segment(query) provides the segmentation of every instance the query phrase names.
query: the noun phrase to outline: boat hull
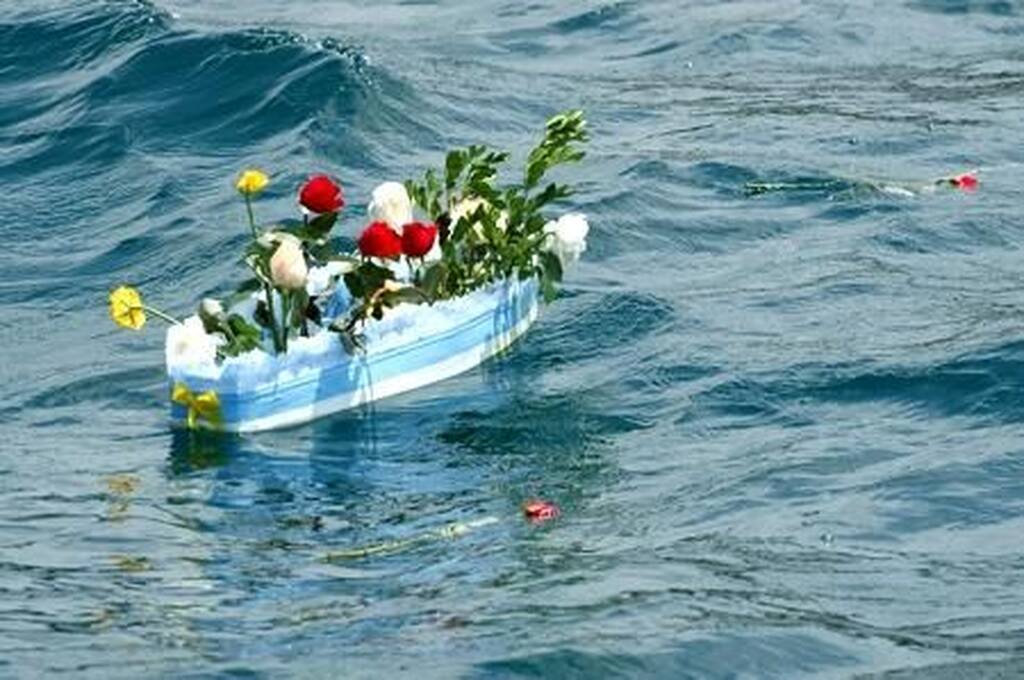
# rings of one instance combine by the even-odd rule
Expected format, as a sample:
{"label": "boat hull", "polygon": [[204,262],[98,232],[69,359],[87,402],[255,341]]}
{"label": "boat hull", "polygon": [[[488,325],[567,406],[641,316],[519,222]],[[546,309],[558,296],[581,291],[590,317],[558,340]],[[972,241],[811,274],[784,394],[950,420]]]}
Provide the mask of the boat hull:
{"label": "boat hull", "polygon": [[[194,419],[194,426],[233,432],[256,432],[293,426],[438,382],[470,370],[510,346],[527,331],[538,315],[537,281],[528,281],[501,284],[501,292],[492,308],[441,331],[377,351],[371,343],[365,351],[354,355],[341,353],[321,367],[293,376],[283,376],[243,389],[219,381],[199,378],[183,380],[193,395],[213,390],[219,402],[219,416],[216,420]],[[172,402],[171,417],[174,425],[185,426],[189,409]]]}

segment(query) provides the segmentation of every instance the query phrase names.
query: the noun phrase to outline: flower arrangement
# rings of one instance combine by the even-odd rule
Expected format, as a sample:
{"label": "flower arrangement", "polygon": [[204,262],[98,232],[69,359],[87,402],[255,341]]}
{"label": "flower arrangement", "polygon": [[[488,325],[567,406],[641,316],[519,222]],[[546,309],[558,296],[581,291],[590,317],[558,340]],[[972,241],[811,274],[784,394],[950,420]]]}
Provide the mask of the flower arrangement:
{"label": "flower arrangement", "polygon": [[[568,185],[544,181],[549,169],[581,160],[587,135],[582,111],[570,111],[549,119],[542,141],[528,154],[522,179],[503,185],[498,182],[499,170],[510,154],[475,145],[448,153],[441,171],[429,170],[421,180],[383,183],[374,190],[368,206],[369,222],[357,237],[354,251],[339,251],[331,234],[347,202],[338,179],[322,174],[311,176],[297,191],[299,218],[262,226],[256,221],[255,202],[271,181],[267,174],[254,168],[242,172],[234,185],[244,202],[250,237],[242,258],[251,275],[226,300],[202,299],[196,314],[182,321],[145,303],[137,288],[120,284],[109,293],[109,317],[121,327],[139,331],[151,316],[169,323],[167,356],[202,355],[218,362],[256,351],[283,356],[295,339],[330,332],[337,334],[348,354],[357,354],[363,347],[363,329],[400,304],[432,305],[505,280],[537,278],[546,301],[553,299],[564,268],[582,254],[589,227],[583,215],[567,215],[555,221],[545,218],[544,209],[573,193]],[[174,401],[188,406],[190,423],[212,409],[210,403],[176,385]]]}

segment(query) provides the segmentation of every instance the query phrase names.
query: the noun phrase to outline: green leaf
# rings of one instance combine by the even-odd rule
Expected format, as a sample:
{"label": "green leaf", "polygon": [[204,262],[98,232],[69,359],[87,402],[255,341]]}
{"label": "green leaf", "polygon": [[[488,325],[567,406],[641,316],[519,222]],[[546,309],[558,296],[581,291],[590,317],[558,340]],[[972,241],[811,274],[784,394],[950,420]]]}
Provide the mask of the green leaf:
{"label": "green leaf", "polygon": [[480,180],[472,179],[466,185],[467,195],[482,199],[488,203],[494,205],[502,200],[500,195],[494,188],[490,182],[486,180]]}
{"label": "green leaf", "polygon": [[351,295],[357,299],[365,299],[383,286],[384,282],[395,277],[393,272],[389,269],[377,265],[369,261],[364,261],[354,270],[344,275],[344,281]]}
{"label": "green leaf", "polygon": [[557,296],[557,290],[552,280],[546,276],[541,276],[540,282],[542,295],[545,303],[549,304],[555,300]]}
{"label": "green leaf", "polygon": [[[418,273],[417,286],[427,301],[456,297],[500,278],[539,276],[546,300],[553,299],[562,276],[561,264],[554,255],[541,255],[545,240],[543,207],[571,196],[572,187],[554,182],[541,186],[545,174],[554,167],[581,160],[585,156],[581,144],[587,140],[586,122],[581,111],[566,111],[552,117],[546,122],[542,141],[528,153],[523,172],[524,183],[502,187],[498,181],[499,167],[509,159],[509,153],[478,145],[453,150],[446,155],[441,170],[427,170],[421,182],[408,181],[406,186],[414,202],[436,222],[441,230],[442,261]],[[345,278],[351,290],[363,293],[364,302],[378,290],[382,281],[360,268],[359,275]],[[481,199],[488,205],[456,221],[449,219],[450,200]],[[355,324],[379,313],[380,309],[358,309],[349,315]],[[377,294],[387,304],[399,303],[398,297]],[[499,218],[504,222],[505,229],[498,229]]]}
{"label": "green leaf", "polygon": [[322,214],[311,220],[307,226],[307,230],[317,239],[325,237],[330,232],[337,220],[339,215],[336,211]]}
{"label": "green leaf", "polygon": [[406,190],[415,205],[416,205],[423,209],[426,209],[423,192],[423,188],[413,180],[407,180],[405,183]]}
{"label": "green leaf", "polygon": [[438,299],[445,279],[447,275],[448,269],[443,260],[430,266],[423,272],[421,286],[424,292],[429,299],[433,301]]}
{"label": "green leaf", "polygon": [[229,327],[236,336],[242,336],[254,338],[258,341],[260,337],[260,332],[258,328],[250,323],[243,317],[237,314],[232,314],[227,317],[227,322]]}
{"label": "green leaf", "polygon": [[427,192],[431,195],[435,195],[440,193],[441,189],[441,184],[437,177],[436,172],[432,169],[427,171],[425,176]]}
{"label": "green leaf", "polygon": [[262,289],[262,283],[260,279],[256,278],[252,278],[244,281],[236,288],[235,293],[238,294],[248,294]]}
{"label": "green leaf", "polygon": [[353,298],[358,299],[364,298],[370,293],[366,289],[363,277],[356,270],[345,274],[343,279],[346,286]]}
{"label": "green leaf", "polygon": [[319,306],[311,300],[308,300],[304,312],[305,318],[319,325],[322,324],[322,313]]}
{"label": "green leaf", "polygon": [[452,231],[452,236],[448,243],[452,244],[451,250],[454,250],[455,244],[463,242],[467,240],[467,233],[471,231],[471,227],[474,223],[474,215],[462,216],[456,223]]}
{"label": "green leaf", "polygon": [[484,237],[491,245],[494,249],[500,249],[505,240],[505,233],[497,227],[497,221],[495,211],[485,211],[482,215],[480,220]]}
{"label": "green leaf", "polygon": [[544,274],[554,282],[561,282],[563,277],[563,270],[561,262],[557,255],[549,251],[542,251],[540,255],[540,261],[544,271]]}
{"label": "green leaf", "polygon": [[299,328],[306,317],[306,308],[309,302],[309,297],[305,290],[302,289],[293,291],[289,294],[291,298],[290,302],[289,325],[293,328]]}
{"label": "green leaf", "polygon": [[528,154],[525,178],[525,188],[530,189],[536,186],[547,171],[558,165],[581,160],[585,153],[573,146],[574,143],[587,141],[586,124],[582,112],[577,110],[567,112],[554,116],[547,122],[545,139]]}
{"label": "green leaf", "polygon": [[226,323],[231,333],[224,336],[229,340],[218,348],[218,354],[222,357],[237,356],[255,349],[260,346],[261,335],[259,329],[248,322],[237,313],[227,316]]}
{"label": "green leaf", "polygon": [[450,192],[456,185],[458,179],[468,163],[469,157],[467,151],[455,150],[448,154],[445,164],[446,168],[445,177],[445,187]]}
{"label": "green leaf", "polygon": [[554,183],[550,183],[543,191],[534,198],[533,203],[534,208],[538,209],[541,208],[549,203],[564,199],[572,195],[573,191],[571,187]]}
{"label": "green leaf", "polygon": [[321,264],[326,262],[335,256],[334,248],[329,241],[324,240],[313,243],[307,243],[306,248],[307,253],[311,260],[315,264]]}
{"label": "green leaf", "polygon": [[272,329],[273,326],[267,305],[264,300],[259,300],[253,314],[253,318],[258,324],[264,328]]}
{"label": "green leaf", "polygon": [[259,255],[251,255],[246,258],[245,262],[255,276],[262,284],[271,285],[272,283],[269,274],[269,265],[266,257]]}

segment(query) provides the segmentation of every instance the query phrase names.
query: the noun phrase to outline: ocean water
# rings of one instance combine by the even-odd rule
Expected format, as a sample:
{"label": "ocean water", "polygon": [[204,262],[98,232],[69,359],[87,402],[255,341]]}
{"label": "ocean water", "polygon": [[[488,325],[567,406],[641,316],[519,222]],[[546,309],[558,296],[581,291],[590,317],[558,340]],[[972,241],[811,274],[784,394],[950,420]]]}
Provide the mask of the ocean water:
{"label": "ocean water", "polygon": [[[0,677],[333,677],[1010,678],[1024,674],[1024,220],[1024,4],[1013,0],[620,0],[380,0],[252,0],[0,0]],[[340,233],[355,234],[375,183],[419,174],[452,146],[481,141],[522,153],[550,113],[584,107],[593,137],[587,162],[563,175],[581,189],[566,207],[590,214],[590,250],[530,334],[497,361],[443,384],[291,430],[244,438],[191,436],[168,429],[162,331],[123,332],[106,319],[105,294],[112,282],[135,281],[152,303],[183,315],[204,295],[223,293],[243,273],[234,255],[248,237],[232,179],[243,166],[258,165],[274,174],[260,214],[291,214],[295,188],[307,172],[326,171],[342,177],[350,204]],[[935,178],[979,168],[980,190],[917,192]],[[536,527],[523,520],[519,506],[533,496],[558,503],[562,517]]]}

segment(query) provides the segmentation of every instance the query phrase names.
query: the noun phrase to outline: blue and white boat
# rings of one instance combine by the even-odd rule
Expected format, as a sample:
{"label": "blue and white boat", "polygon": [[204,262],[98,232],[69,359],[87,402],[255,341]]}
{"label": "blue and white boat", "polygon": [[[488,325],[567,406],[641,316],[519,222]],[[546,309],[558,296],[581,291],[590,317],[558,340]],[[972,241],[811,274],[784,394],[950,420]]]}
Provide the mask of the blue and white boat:
{"label": "blue and white boat", "polygon": [[336,333],[325,331],[290,342],[288,352],[277,357],[261,349],[216,363],[211,352],[195,352],[198,319],[193,317],[167,331],[167,367],[172,396],[171,416],[174,424],[236,432],[253,432],[292,426],[434,383],[467,371],[510,346],[525,333],[538,315],[538,281],[534,279],[501,282],[461,297],[427,305],[403,304],[389,310],[382,320],[368,322],[363,331],[364,349],[349,354]]}

